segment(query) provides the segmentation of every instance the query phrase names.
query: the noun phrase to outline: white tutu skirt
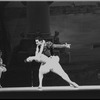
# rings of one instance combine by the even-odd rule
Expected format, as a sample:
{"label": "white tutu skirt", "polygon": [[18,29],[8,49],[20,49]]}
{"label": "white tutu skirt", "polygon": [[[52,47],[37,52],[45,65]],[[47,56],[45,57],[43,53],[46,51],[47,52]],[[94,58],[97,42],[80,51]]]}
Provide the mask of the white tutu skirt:
{"label": "white tutu skirt", "polygon": [[57,56],[51,56],[50,59],[54,62],[59,62],[60,60],[61,59]]}
{"label": "white tutu skirt", "polygon": [[[59,69],[60,65],[59,64],[59,60],[60,60],[58,56],[52,56],[47,59],[45,60],[47,60],[45,64],[42,64],[39,70],[39,72],[46,74],[47,73],[51,70],[55,69]],[[45,57],[44,56],[44,58],[45,58]]]}

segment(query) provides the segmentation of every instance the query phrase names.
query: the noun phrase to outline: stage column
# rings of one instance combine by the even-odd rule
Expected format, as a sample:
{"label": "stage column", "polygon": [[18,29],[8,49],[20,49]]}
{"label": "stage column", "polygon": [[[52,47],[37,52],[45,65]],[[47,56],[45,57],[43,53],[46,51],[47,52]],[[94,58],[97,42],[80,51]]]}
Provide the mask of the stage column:
{"label": "stage column", "polygon": [[44,1],[40,2],[28,2],[27,5],[27,14],[28,28],[28,33],[34,33],[39,32],[47,34],[50,34],[50,30],[49,17],[50,16],[49,13],[49,6],[48,2],[42,2]]}
{"label": "stage column", "polygon": [[[27,2],[27,22],[28,20],[27,25],[28,33],[26,34],[30,34],[34,37],[32,38],[35,38],[34,35],[39,32],[39,33],[43,34],[43,37],[46,33],[46,37],[48,35],[49,37],[50,33],[50,29],[49,18],[49,6],[48,2],[39,2],[41,1],[37,2],[36,1],[34,2]],[[33,84],[32,82],[33,86],[38,86],[39,84],[38,74],[39,72],[39,68],[40,64],[39,66],[37,62],[37,64],[33,63],[31,64],[32,68],[32,72],[33,76],[31,76],[32,78]]]}

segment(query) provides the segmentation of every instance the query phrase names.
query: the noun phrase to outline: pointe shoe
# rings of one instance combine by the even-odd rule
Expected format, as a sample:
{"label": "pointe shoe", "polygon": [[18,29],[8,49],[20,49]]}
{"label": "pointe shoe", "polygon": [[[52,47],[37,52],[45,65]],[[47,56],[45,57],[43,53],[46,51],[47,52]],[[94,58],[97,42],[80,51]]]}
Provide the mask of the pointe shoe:
{"label": "pointe shoe", "polygon": [[42,90],[42,86],[39,86],[38,89],[41,90]]}
{"label": "pointe shoe", "polygon": [[78,84],[77,84],[73,82],[73,83],[70,84],[71,87],[78,88]]}

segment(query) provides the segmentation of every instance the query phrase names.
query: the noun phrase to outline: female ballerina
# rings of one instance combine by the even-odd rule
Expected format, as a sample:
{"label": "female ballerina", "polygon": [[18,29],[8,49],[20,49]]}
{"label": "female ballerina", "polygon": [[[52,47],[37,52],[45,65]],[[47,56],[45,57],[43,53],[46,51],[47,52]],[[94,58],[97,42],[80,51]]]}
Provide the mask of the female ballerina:
{"label": "female ballerina", "polygon": [[[27,62],[32,62],[34,60],[38,62],[42,62],[41,63],[39,71],[39,88],[42,88],[42,85],[43,75],[49,73],[50,71],[55,73],[62,77],[62,78],[70,84],[70,86],[72,86],[76,88],[78,87],[78,84],[74,83],[76,82],[71,81],[69,77],[65,71],[64,71],[59,62],[59,60],[60,60],[58,56],[54,56],[54,54],[52,57],[50,50],[48,49],[52,46],[51,45],[53,46],[54,45],[50,42],[46,42],[45,40],[41,40],[37,39],[35,41],[37,45],[36,49],[35,56],[31,56],[26,59]],[[65,47],[66,45],[69,49],[70,48],[70,44],[67,44],[66,42],[66,44],[62,46],[58,45],[59,48],[60,46],[60,48],[64,46]],[[51,44],[48,46],[47,48],[47,44]],[[56,44],[55,47],[57,47]],[[49,55],[46,55],[47,54]]]}
{"label": "female ballerina", "polygon": [[[0,78],[1,80],[2,72],[6,72],[7,70],[5,66],[7,65],[3,64],[3,62],[2,57],[1,59],[2,53],[0,49]],[[2,88],[1,84],[0,87]]]}

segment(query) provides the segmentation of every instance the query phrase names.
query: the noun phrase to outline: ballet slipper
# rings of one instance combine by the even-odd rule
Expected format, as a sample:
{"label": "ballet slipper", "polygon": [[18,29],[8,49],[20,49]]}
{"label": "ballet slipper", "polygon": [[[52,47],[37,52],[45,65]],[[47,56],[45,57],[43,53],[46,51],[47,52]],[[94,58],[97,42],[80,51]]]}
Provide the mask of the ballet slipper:
{"label": "ballet slipper", "polygon": [[69,84],[71,85],[69,86],[76,88],[78,88],[78,85],[74,82]]}
{"label": "ballet slipper", "polygon": [[41,90],[42,90],[42,86],[38,86],[38,89]]}

